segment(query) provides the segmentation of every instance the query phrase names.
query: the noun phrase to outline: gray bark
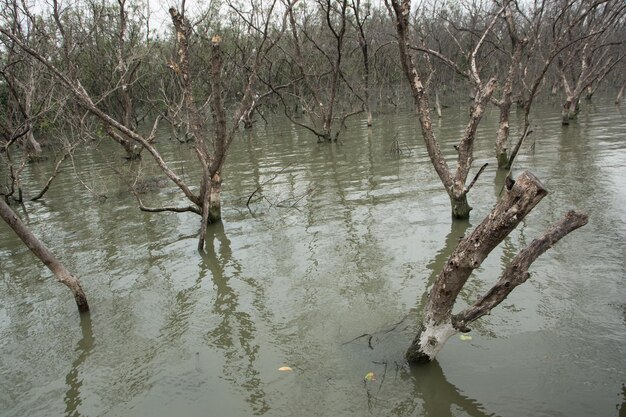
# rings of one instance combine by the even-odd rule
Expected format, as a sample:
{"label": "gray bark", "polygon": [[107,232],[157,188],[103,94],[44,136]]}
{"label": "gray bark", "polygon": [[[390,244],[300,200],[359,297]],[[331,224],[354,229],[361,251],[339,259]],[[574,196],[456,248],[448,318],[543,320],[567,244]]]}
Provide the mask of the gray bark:
{"label": "gray bark", "polygon": [[424,141],[431,161],[441,181],[451,200],[452,206],[452,217],[459,219],[467,219],[471,209],[467,203],[467,195],[475,182],[476,177],[468,187],[466,183],[473,161],[473,149],[477,128],[494,91],[496,86],[496,78],[491,78],[484,85],[480,79],[476,63],[476,55],[495,21],[483,32],[483,36],[476,45],[470,56],[471,71],[466,74],[474,84],[476,91],[470,111],[470,117],[463,135],[455,148],[458,154],[456,168],[456,172],[452,172],[447,163],[436,138],[432,124],[430,101],[425,85],[418,72],[410,52],[409,19],[411,4],[410,0],[392,0],[391,4],[396,18],[396,28],[402,68],[409,83]]}
{"label": "gray bark", "polygon": [[526,280],[528,276],[528,268],[533,261],[561,238],[576,228],[587,223],[587,215],[571,212],[543,236],[521,252],[512,262],[493,289],[470,309],[456,316],[451,315],[457,298],[474,269],[478,268],[490,253],[524,218],[541,200],[548,192],[534,175],[525,170],[516,181],[508,179],[504,195],[491,212],[469,236],[462,239],[439,274],[429,294],[419,332],[406,353],[407,360],[411,363],[422,363],[432,361],[448,339],[456,333],[469,331],[467,325],[483,315],[501,302],[513,288]]}
{"label": "gray bark", "polygon": [[0,199],[0,216],[14,231],[24,243],[54,274],[58,280],[69,288],[74,296],[79,312],[89,312],[89,307],[86,296],[78,279],[73,276],[65,267],[50,251],[26,226],[19,218],[3,199]]}

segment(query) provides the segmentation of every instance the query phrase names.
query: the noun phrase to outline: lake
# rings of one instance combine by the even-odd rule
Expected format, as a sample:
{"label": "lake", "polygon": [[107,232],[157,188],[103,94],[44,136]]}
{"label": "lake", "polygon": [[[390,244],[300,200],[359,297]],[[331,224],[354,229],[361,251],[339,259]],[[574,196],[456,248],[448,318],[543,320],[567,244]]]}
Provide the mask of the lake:
{"label": "lake", "polygon": [[[428,158],[412,111],[376,115],[372,129],[362,120],[352,119],[339,144],[318,144],[311,134],[274,116],[237,135],[223,173],[223,222],[209,227],[206,254],[196,251],[199,215],[141,212],[128,188],[138,174],[149,186],[141,196],[146,205],[185,204],[184,198],[172,183],[166,183],[146,152],[142,163],[127,163],[120,148],[105,139],[75,152],[41,203],[26,203],[29,226],[82,282],[92,309],[91,315],[80,318],[71,295],[2,222],[0,228],[0,416],[317,416],[625,416],[626,406],[626,117],[608,98],[594,97],[594,103],[585,103],[577,121],[562,128],[559,102],[538,103],[533,119],[533,131],[513,167],[514,177],[526,168],[541,179],[551,193],[490,256],[463,289],[456,311],[486,291],[504,269],[507,261],[571,208],[589,213],[589,224],[569,235],[532,265],[531,278],[490,314],[473,325],[472,340],[451,339],[433,364],[410,369],[403,361],[404,352],[415,334],[426,293],[457,241],[488,214],[499,196],[506,173],[495,169],[494,145],[498,114],[491,108],[480,126],[471,178],[483,162],[490,164],[468,196],[473,209],[469,222],[451,221],[448,198]],[[157,145],[176,172],[195,186],[198,173],[195,155],[188,145],[169,140],[164,130]],[[454,146],[463,131],[469,103],[453,104],[435,124],[450,164],[455,162]],[[24,169],[24,188],[35,195],[53,168],[53,159]],[[402,153],[391,151],[397,142]]]}

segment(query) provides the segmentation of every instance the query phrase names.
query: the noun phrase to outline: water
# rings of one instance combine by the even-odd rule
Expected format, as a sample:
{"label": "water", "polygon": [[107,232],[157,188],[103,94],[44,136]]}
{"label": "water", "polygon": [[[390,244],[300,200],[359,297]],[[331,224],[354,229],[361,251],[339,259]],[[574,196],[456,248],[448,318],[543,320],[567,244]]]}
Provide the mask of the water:
{"label": "water", "polygon": [[[471,341],[450,340],[434,364],[410,370],[401,360],[415,330],[424,295],[456,241],[488,213],[500,192],[504,175],[490,165],[469,196],[474,209],[470,223],[451,223],[449,202],[431,166],[411,113],[379,115],[370,131],[362,120],[353,120],[340,145],[318,144],[308,133],[277,119],[241,134],[234,143],[224,174],[224,222],[209,229],[207,253],[201,256],[196,250],[199,219],[195,214],[141,213],[126,184],[138,170],[145,178],[160,175],[147,158],[141,165],[123,163],[119,149],[105,142],[77,154],[58,177],[43,203],[27,203],[29,226],[82,281],[92,308],[91,317],[80,319],[70,295],[2,223],[0,227],[0,416],[323,416],[623,416],[626,376],[626,263],[626,200],[623,183],[626,172],[626,119],[606,99],[584,109],[577,124],[560,127],[558,103],[543,103],[534,118],[533,135],[520,154],[515,170],[530,169],[552,191],[518,229],[498,247],[464,289],[457,309],[484,293],[515,254],[570,208],[588,211],[590,223],[564,239],[532,265],[532,277],[491,314],[475,324]],[[176,171],[195,185],[195,155],[184,145],[172,145],[164,135],[158,144]],[[453,146],[463,129],[463,107],[449,109],[438,127],[445,151],[454,159]],[[497,115],[489,113],[480,128],[474,167],[492,161]],[[185,204],[179,193],[169,185],[141,196],[146,205]],[[35,192],[52,168],[51,163],[29,166],[24,174],[26,188]],[[401,156],[390,153],[394,138],[404,147]],[[363,381],[368,372],[375,372],[375,381]],[[248,209],[245,201],[259,186]],[[291,366],[293,372],[278,372],[280,366]]]}

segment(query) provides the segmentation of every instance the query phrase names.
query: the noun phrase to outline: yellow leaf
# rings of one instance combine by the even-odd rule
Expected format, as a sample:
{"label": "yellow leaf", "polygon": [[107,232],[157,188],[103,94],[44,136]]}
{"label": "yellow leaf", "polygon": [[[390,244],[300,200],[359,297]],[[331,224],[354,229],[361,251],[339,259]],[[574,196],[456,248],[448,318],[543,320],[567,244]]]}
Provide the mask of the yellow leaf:
{"label": "yellow leaf", "polygon": [[294,370],[292,368],[287,366],[283,366],[278,369],[278,371],[285,372],[290,372]]}
{"label": "yellow leaf", "polygon": [[369,381],[374,381],[376,380],[376,376],[373,372],[369,372],[365,375],[364,380]]}
{"label": "yellow leaf", "polygon": [[467,341],[472,340],[472,336],[463,334],[462,334],[459,336],[460,340],[465,341]]}

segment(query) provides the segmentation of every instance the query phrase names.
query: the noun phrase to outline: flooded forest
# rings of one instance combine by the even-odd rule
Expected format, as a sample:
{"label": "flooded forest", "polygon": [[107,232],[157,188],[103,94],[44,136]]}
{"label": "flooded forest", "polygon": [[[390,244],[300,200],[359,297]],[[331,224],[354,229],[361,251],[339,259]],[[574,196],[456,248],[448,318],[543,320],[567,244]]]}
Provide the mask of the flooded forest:
{"label": "flooded forest", "polygon": [[0,417],[191,416],[605,416],[626,417],[626,110],[622,108],[626,79],[626,3],[622,0],[313,0],[177,0],[167,3],[144,0],[0,0]]}

